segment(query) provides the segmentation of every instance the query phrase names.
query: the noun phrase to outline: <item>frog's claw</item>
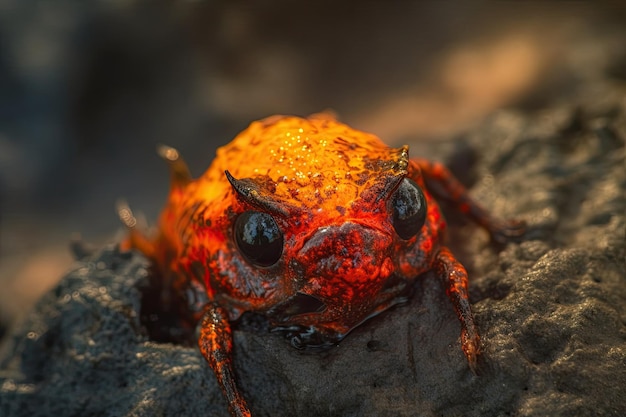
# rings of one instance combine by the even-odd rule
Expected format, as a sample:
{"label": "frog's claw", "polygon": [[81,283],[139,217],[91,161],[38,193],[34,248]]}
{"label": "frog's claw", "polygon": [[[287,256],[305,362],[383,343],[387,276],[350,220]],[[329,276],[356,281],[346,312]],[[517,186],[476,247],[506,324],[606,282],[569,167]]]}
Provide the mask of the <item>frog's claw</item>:
{"label": "frog's claw", "polygon": [[204,315],[201,322],[200,337],[198,342],[201,353],[207,361],[212,369],[223,392],[229,404],[229,409],[232,416],[237,417],[251,417],[250,411],[243,396],[235,383],[235,378],[232,363],[232,335],[228,315],[226,310],[214,303],[209,303],[206,307]]}

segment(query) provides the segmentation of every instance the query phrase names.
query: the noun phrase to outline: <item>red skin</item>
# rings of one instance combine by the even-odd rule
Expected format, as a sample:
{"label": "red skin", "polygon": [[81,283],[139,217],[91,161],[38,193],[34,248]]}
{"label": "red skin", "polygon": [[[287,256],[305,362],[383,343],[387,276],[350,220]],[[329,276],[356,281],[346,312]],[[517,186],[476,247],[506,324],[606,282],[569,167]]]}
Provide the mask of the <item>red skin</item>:
{"label": "red skin", "polygon": [[[468,299],[467,271],[441,243],[446,224],[432,192],[449,201],[487,230],[497,242],[520,236],[524,230],[523,222],[496,220],[470,198],[462,185],[442,165],[419,159],[408,159],[408,148],[390,149],[376,136],[355,130],[338,122],[331,115],[319,114],[306,119],[276,116],[254,123],[227,145],[218,150],[217,157],[204,175],[194,181],[175,149],[163,147],[160,151],[172,170],[172,188],[155,236],[148,238],[137,231],[131,211],[119,211],[131,231],[125,246],[139,249],[154,261],[170,288],[181,293],[202,291],[189,306],[194,317],[201,322],[199,348],[214,372],[227,400],[232,416],[251,416],[250,412],[235,380],[232,364],[232,337],[230,324],[246,310],[266,314],[274,327],[285,330],[292,338],[292,343],[303,346],[332,345],[365,320],[406,299],[408,288],[426,271],[433,270],[440,278],[461,322],[461,347],[473,372],[480,352],[480,340]],[[258,267],[241,254],[234,238],[233,224],[239,215],[249,209],[271,214],[284,236],[283,252],[278,261],[270,266]],[[406,240],[399,237],[394,229],[389,206],[391,197],[404,177],[412,179],[422,190],[427,204],[426,222],[417,234]],[[323,307],[301,307],[302,298],[318,301]],[[232,176],[232,183],[225,175],[227,169]]]}

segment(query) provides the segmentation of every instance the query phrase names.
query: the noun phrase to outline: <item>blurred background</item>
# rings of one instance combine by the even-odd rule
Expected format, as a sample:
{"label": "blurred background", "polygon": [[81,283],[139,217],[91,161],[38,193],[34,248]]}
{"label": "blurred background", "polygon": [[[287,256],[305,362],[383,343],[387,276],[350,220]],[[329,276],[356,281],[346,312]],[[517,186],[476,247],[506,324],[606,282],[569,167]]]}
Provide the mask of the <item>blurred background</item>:
{"label": "blurred background", "polygon": [[67,245],[73,232],[97,246],[120,238],[121,229],[113,207],[120,197],[154,222],[168,190],[168,170],[155,154],[158,142],[178,147],[196,177],[206,170],[217,147],[227,142],[254,120],[278,113],[304,115],[329,108],[354,127],[376,133],[392,145],[422,141],[443,141],[458,137],[498,109],[514,106],[529,109],[584,93],[584,89],[606,79],[626,81],[626,7],[588,2],[441,2],[318,1],[308,5],[286,0],[269,0],[258,6],[244,1],[174,0],[0,0],[0,333],[60,279],[73,262]]}

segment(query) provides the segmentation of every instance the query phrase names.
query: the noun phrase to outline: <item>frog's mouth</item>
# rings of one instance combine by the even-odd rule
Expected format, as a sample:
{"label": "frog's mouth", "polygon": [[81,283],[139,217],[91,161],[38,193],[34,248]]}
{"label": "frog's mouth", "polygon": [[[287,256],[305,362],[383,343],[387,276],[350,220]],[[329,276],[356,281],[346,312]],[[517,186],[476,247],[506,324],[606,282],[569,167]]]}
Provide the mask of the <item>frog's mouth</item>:
{"label": "frog's mouth", "polygon": [[319,332],[317,327],[312,325],[295,324],[299,317],[315,315],[320,314],[327,310],[328,306],[317,297],[300,292],[297,293],[285,301],[272,308],[267,315],[273,323],[271,331],[280,333],[291,342],[292,346],[298,349],[326,349],[335,345],[343,336],[337,337],[337,334],[330,338],[327,334]]}
{"label": "frog's mouth", "polygon": [[293,317],[306,314],[322,313],[327,309],[327,305],[317,297],[300,292],[297,293],[284,302],[272,308],[268,314],[271,317],[280,317],[282,321],[290,321]]}
{"label": "frog's mouth", "polygon": [[335,326],[341,319],[333,315],[326,303],[316,296],[299,292],[267,312],[267,316],[272,323],[271,331],[283,334],[295,348],[311,350],[327,349],[339,343],[346,335],[366,321],[393,306],[408,301],[412,286],[404,279],[392,273],[388,279],[371,310],[347,326]]}

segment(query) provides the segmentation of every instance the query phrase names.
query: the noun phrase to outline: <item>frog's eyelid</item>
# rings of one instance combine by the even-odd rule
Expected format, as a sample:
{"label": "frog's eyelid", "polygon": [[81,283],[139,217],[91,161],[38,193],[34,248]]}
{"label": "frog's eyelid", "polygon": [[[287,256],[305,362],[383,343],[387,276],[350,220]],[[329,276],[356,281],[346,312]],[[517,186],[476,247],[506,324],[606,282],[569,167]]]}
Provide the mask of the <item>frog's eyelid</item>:
{"label": "frog's eyelid", "polygon": [[287,209],[284,204],[269,197],[263,193],[259,185],[250,179],[237,179],[233,177],[228,170],[225,170],[225,174],[230,184],[237,193],[244,201],[253,206],[273,214],[283,217],[289,217],[290,213]]}
{"label": "frog's eyelid", "polygon": [[407,168],[409,163],[408,146],[405,145],[395,150],[398,155],[398,159],[390,170],[391,171],[387,176],[386,183],[376,198],[376,202],[383,200],[387,200],[399,186],[404,178],[406,178],[408,174]]}
{"label": "frog's eyelid", "polygon": [[390,176],[385,185],[384,189],[380,193],[375,201],[377,202],[381,200],[388,200],[396,189],[398,188],[402,181],[407,176],[407,172],[398,172],[391,176]]}

